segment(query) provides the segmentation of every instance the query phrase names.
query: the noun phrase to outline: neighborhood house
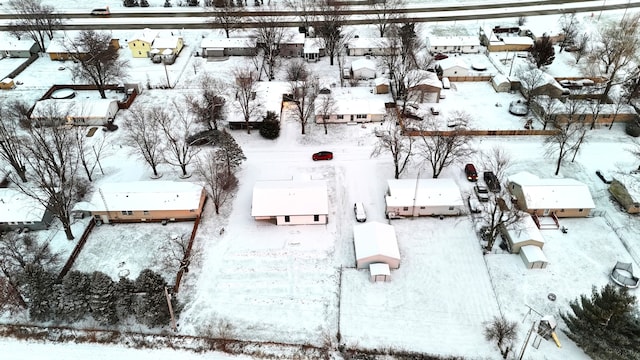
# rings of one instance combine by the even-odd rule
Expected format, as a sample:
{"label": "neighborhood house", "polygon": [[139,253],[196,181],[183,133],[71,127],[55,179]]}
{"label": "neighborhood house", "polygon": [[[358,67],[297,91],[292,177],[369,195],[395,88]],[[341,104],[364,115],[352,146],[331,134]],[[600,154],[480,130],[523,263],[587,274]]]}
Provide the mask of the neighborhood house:
{"label": "neighborhood house", "polygon": [[346,47],[348,56],[366,56],[364,55],[383,56],[390,55],[398,51],[400,41],[396,38],[390,38],[386,37],[378,38],[372,38],[354,37],[347,42]]}
{"label": "neighborhood house", "polygon": [[202,57],[213,57],[236,56],[254,56],[257,52],[257,42],[256,38],[245,37],[229,38],[218,38],[215,37],[211,38],[206,38],[202,40],[200,45]]}
{"label": "neighborhood house", "polygon": [[53,220],[53,214],[38,200],[24,194],[18,190],[7,188],[0,188],[0,231],[8,231],[20,229],[39,230],[47,229]]}
{"label": "neighborhood house", "polygon": [[288,180],[275,180],[273,181],[259,181],[254,184],[251,212],[251,216],[258,220],[265,220],[272,221],[278,225],[328,224],[328,194],[327,185],[324,180],[310,180],[306,181]]}
{"label": "neighborhood house", "polygon": [[119,109],[117,101],[112,99],[77,99],[47,99],[37,101],[31,113],[30,118],[36,120],[44,121],[46,125],[86,125],[101,126],[113,121]]}
{"label": "neighborhood house", "polygon": [[476,36],[431,36],[426,39],[426,49],[433,54],[436,53],[480,53],[480,39]]}
{"label": "neighborhood house", "polygon": [[158,35],[158,30],[152,30],[147,28],[135,35],[132,39],[128,41],[128,46],[134,58],[146,58],[150,56],[150,51],[151,51],[154,40]]}
{"label": "neighborhood house", "polygon": [[394,179],[388,181],[388,190],[385,198],[387,218],[414,216],[449,215],[459,215],[463,213],[464,205],[459,188],[453,179]]}
{"label": "neighborhood house", "polygon": [[314,110],[316,123],[351,123],[378,122],[383,121],[386,113],[386,108],[385,103],[393,101],[390,94],[378,94],[365,87],[353,87],[349,88],[332,88],[331,94],[320,94],[316,99],[314,105]]}
{"label": "neighborhood house", "polygon": [[77,204],[74,210],[89,212],[95,220],[103,223],[120,222],[182,221],[189,220],[194,220],[199,217],[203,209],[206,198],[206,192],[202,186],[194,183],[169,181],[139,181],[136,182],[108,183],[100,185],[91,198],[90,202]]}

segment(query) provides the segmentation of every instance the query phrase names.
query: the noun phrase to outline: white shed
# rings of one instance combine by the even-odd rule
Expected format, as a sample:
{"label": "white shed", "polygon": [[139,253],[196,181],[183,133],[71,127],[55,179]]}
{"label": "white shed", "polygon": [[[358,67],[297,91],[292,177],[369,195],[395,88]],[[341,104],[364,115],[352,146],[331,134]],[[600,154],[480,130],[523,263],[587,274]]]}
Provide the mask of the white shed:
{"label": "white shed", "polygon": [[[356,268],[362,269],[370,268],[371,264],[385,264],[391,269],[397,269],[400,265],[400,254],[395,230],[392,225],[376,222],[371,222],[363,224],[355,225],[353,230],[354,232],[354,242],[356,261]],[[380,270],[375,266],[372,270]]]}
{"label": "white shed", "polygon": [[442,77],[461,77],[468,76],[469,74],[470,67],[465,61],[458,57],[451,57],[439,61],[438,66],[442,71]]}
{"label": "white shed", "polygon": [[539,269],[546,268],[548,264],[548,261],[546,257],[541,248],[533,245],[525,245],[520,250],[520,255],[525,265],[529,269]]}
{"label": "white shed", "polygon": [[251,214],[256,220],[272,220],[278,225],[324,224],[328,223],[328,194],[326,182],[321,180],[298,181],[294,180],[276,180],[272,181],[259,181],[254,184]]}
{"label": "white shed", "polygon": [[352,62],[351,67],[352,73],[354,79],[363,79],[361,80],[374,79],[376,76],[376,66],[375,62],[369,59],[363,58],[365,59],[359,59]]}
{"label": "white shed", "polygon": [[536,246],[542,249],[545,243],[540,230],[539,230],[532,217],[526,213],[522,213],[522,217],[517,221],[501,229],[502,238],[509,243],[512,253],[519,253],[522,247],[531,245],[532,246]]}
{"label": "white shed", "polygon": [[491,83],[493,87],[496,92],[507,92],[511,90],[511,83],[509,79],[506,75],[501,74],[497,74],[492,78]]}
{"label": "white shed", "polygon": [[370,275],[370,280],[373,282],[387,282],[391,280],[390,271],[389,265],[385,263],[374,263],[369,265]]}
{"label": "white shed", "polygon": [[463,213],[464,209],[464,205],[459,188],[453,179],[439,178],[441,179],[396,179],[388,180],[388,190],[385,197],[386,207],[386,213],[388,217],[420,216],[443,215],[459,215]]}

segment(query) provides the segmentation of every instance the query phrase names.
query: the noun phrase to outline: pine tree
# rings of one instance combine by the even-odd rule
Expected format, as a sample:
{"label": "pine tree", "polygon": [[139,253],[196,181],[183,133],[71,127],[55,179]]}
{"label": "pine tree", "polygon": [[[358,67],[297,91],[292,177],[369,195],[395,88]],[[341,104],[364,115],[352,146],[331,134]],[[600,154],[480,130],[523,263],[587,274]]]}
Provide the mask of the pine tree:
{"label": "pine tree", "polygon": [[227,132],[223,130],[220,137],[219,146],[220,151],[218,153],[222,155],[222,159],[225,163],[228,175],[234,174],[236,170],[246,158],[242,150],[233,137]]}
{"label": "pine tree", "polygon": [[[135,281],[136,292],[139,292],[141,295],[134,305],[136,319],[139,322],[149,326],[159,326],[168,325],[171,319],[165,294],[165,287],[168,286],[166,281],[158,274],[149,269],[144,269]],[[176,312],[180,309],[175,299],[172,299],[173,310]]]}
{"label": "pine tree", "polygon": [[58,299],[57,313],[61,319],[70,322],[81,320],[90,313],[89,301],[90,278],[88,274],[75,270],[70,272],[63,278]]}
{"label": "pine tree", "polygon": [[555,50],[552,42],[549,36],[543,36],[543,37],[535,41],[533,47],[531,51],[531,56],[536,64],[537,68],[550,65],[555,59]]}
{"label": "pine tree", "polygon": [[55,274],[46,270],[40,265],[30,265],[26,265],[23,275],[24,291],[23,293],[28,303],[29,315],[31,320],[40,321],[47,321],[54,318],[55,303],[50,300],[56,298],[57,292],[57,288],[54,286],[56,278]]}
{"label": "pine tree", "polygon": [[89,295],[89,305],[93,318],[100,323],[104,325],[110,325],[118,323],[118,318],[116,310],[116,287],[112,279],[107,275],[101,272],[96,272],[91,273]]}
{"label": "pine tree", "polygon": [[637,316],[638,311],[635,307],[636,299],[624,289],[617,288],[615,285],[609,284],[602,288],[600,292],[594,287],[590,298],[583,294],[579,298],[569,303],[573,313],[560,314],[569,329],[566,333],[568,337],[584,350],[586,354],[595,359],[640,359],[640,321]]}
{"label": "pine tree", "polygon": [[117,316],[121,322],[125,320],[134,315],[134,307],[133,305],[134,301],[135,285],[134,281],[125,277],[121,277],[118,282],[114,284],[115,286],[115,304]]}
{"label": "pine tree", "polygon": [[271,111],[267,111],[267,113],[262,122],[260,127],[259,132],[262,136],[268,139],[275,139],[279,137],[280,131],[280,123],[275,112]]}

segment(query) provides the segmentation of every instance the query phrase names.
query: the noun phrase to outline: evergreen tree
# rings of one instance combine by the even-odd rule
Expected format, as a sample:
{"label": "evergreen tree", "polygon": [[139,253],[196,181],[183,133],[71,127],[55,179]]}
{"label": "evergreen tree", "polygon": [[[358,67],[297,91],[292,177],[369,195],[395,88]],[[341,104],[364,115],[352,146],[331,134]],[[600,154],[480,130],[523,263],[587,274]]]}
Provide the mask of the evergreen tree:
{"label": "evergreen tree", "polygon": [[219,153],[222,159],[226,166],[228,176],[236,172],[235,171],[241,164],[246,158],[242,150],[233,137],[225,130],[223,130],[220,137],[219,147],[221,151]]}
{"label": "evergreen tree", "polygon": [[54,318],[55,303],[50,300],[57,298],[57,287],[54,286],[56,278],[55,274],[46,270],[40,265],[35,265],[31,264],[26,266],[23,275],[24,291],[23,293],[27,301],[30,319],[36,321],[48,321]]}
{"label": "evergreen tree", "polygon": [[106,325],[116,324],[118,322],[118,318],[116,310],[116,302],[117,298],[116,293],[116,287],[112,279],[107,275],[101,272],[92,272],[90,279],[89,300],[89,305],[93,318],[100,323]]}
{"label": "evergreen tree", "polygon": [[89,303],[90,278],[88,274],[75,270],[70,272],[63,278],[58,299],[57,313],[61,319],[70,322],[78,321],[84,318],[90,312]]}
{"label": "evergreen tree", "polygon": [[260,134],[264,137],[268,139],[275,139],[279,137],[280,131],[280,123],[275,112],[271,111],[267,111],[267,113],[264,117],[259,130]]}
{"label": "evergreen tree", "polygon": [[568,327],[567,336],[577,344],[588,355],[594,359],[621,360],[640,358],[640,322],[635,306],[636,298],[624,289],[619,288],[609,283],[599,291],[594,287],[590,298],[585,295],[569,303],[573,313],[560,314]]}
{"label": "evergreen tree", "polygon": [[[135,314],[137,321],[149,326],[159,326],[168,325],[171,319],[165,294],[165,287],[168,286],[166,281],[158,274],[149,269],[145,269],[140,274],[135,282],[136,291],[141,295],[134,304]],[[178,312],[177,302],[172,297],[172,304],[174,312]]]}
{"label": "evergreen tree", "polygon": [[134,314],[134,309],[135,285],[134,281],[125,277],[121,277],[118,282],[114,284],[115,286],[115,304],[117,316],[122,322],[127,319]]}
{"label": "evergreen tree", "polygon": [[555,50],[552,42],[549,36],[545,36],[535,41],[533,47],[531,51],[531,56],[537,67],[538,68],[552,64],[555,58]]}

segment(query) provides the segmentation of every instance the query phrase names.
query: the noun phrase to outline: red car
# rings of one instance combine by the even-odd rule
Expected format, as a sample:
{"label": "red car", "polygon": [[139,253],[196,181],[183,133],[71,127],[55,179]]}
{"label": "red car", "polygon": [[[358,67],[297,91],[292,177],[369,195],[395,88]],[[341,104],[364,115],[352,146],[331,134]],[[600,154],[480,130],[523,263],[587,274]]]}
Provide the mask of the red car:
{"label": "red car", "polygon": [[448,55],[442,54],[443,53],[438,53],[434,55],[434,59],[437,60],[443,60],[448,58]]}
{"label": "red car", "polygon": [[466,174],[468,181],[475,182],[477,181],[478,177],[476,169],[474,165],[470,163],[468,163],[467,165],[466,163],[464,170]]}
{"label": "red car", "polygon": [[332,160],[333,158],[333,153],[328,151],[322,151],[315,153],[312,155],[312,159],[315,161],[320,160]]}

